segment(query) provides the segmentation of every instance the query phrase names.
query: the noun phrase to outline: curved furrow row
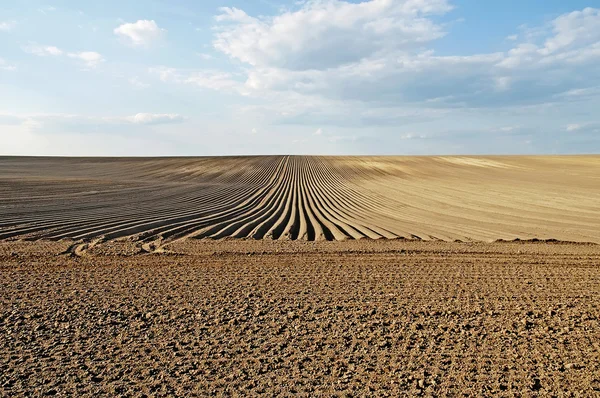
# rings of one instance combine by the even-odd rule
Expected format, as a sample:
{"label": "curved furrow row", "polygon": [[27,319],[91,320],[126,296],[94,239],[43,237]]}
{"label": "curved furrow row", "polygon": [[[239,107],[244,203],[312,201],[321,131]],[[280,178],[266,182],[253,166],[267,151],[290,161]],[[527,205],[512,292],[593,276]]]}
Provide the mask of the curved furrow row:
{"label": "curved furrow row", "polygon": [[[203,203],[213,206],[206,209],[202,206],[185,206],[180,210],[169,209],[161,212],[154,208],[151,217],[147,216],[148,211],[142,208],[141,214],[147,217],[140,216],[121,208],[120,214],[113,216],[118,222],[106,222],[106,218],[99,223],[87,223],[80,219],[71,224],[75,229],[64,229],[65,225],[59,230],[53,230],[46,234],[38,236],[41,238],[54,239],[68,238],[77,239],[89,239],[103,234],[108,240],[116,237],[141,233],[162,226],[171,226],[175,224],[188,221],[203,216],[218,213],[221,208],[229,206],[235,207],[242,201],[246,200],[250,194],[255,189],[248,185],[244,191],[237,193],[241,184],[226,185],[226,187],[214,194],[219,197],[211,197],[210,193],[203,198]],[[276,162],[263,170],[264,178],[270,178],[277,166]],[[86,224],[87,228],[76,230]],[[48,229],[41,225],[40,229]]]}
{"label": "curved furrow row", "polygon": [[298,205],[299,198],[298,197],[298,192],[299,170],[294,161],[292,164],[292,175],[291,186],[292,184],[291,197],[289,200],[289,206],[287,206],[285,218],[279,220],[284,227],[280,232],[280,227],[273,231],[272,239],[278,239],[289,240],[297,238],[300,228],[300,209]]}
{"label": "curved furrow row", "polygon": [[387,210],[381,210],[382,206],[378,205],[377,199],[353,189],[348,186],[348,182],[343,180],[324,164],[320,169],[320,174],[317,179],[322,191],[326,194],[321,196],[325,202],[329,203],[333,212],[337,213],[340,218],[345,219],[348,224],[352,225],[366,235],[372,238],[382,237],[390,239],[401,236],[381,227],[389,222],[390,218],[379,213]]}
{"label": "curved furrow row", "polygon": [[164,239],[174,237],[185,234],[189,229],[197,229],[209,224],[217,222],[237,214],[243,213],[254,206],[256,202],[261,200],[265,197],[268,190],[275,182],[277,173],[284,166],[282,161],[274,168],[275,172],[268,177],[271,179],[268,184],[258,189],[253,187],[236,196],[234,201],[227,197],[220,197],[215,200],[209,199],[206,203],[212,203],[216,201],[218,205],[210,211],[206,211],[202,213],[192,212],[194,213],[182,217],[167,219],[159,218],[150,222],[146,221],[140,224],[129,226],[125,229],[116,230],[105,236],[106,239],[113,239],[125,235],[137,234],[148,231],[151,231],[150,235],[144,239],[148,241],[158,238]]}
{"label": "curved furrow row", "polygon": [[256,220],[260,220],[263,215],[268,213],[269,209],[272,207],[278,196],[284,188],[285,177],[287,170],[287,162],[284,170],[277,174],[277,177],[275,182],[261,199],[246,211],[230,215],[220,223],[211,226],[197,236],[204,237],[222,238],[227,236],[238,237],[245,237],[244,230],[247,234]]}
{"label": "curved furrow row", "polygon": [[[600,188],[596,177],[600,172],[600,161],[594,158],[562,158],[376,157],[335,157],[265,156],[261,157],[98,159],[0,158],[0,239],[70,239],[96,242],[124,238],[137,240],[147,248],[185,238],[237,238],[295,240],[391,239],[401,237],[429,239],[492,240],[500,238],[531,237],[600,241]],[[555,187],[560,187],[561,196],[549,195]],[[566,177],[556,176],[558,167]]]}
{"label": "curved furrow row", "polygon": [[[343,210],[345,206],[339,199],[339,194],[333,185],[327,183],[323,165],[319,162],[318,166],[312,170],[312,175],[315,187],[318,188],[316,197],[319,207],[323,209],[323,213],[335,224],[339,226],[345,233],[353,238],[358,239],[365,237],[373,239],[377,239],[383,236],[359,221],[348,216]],[[392,237],[388,233],[386,237]]]}
{"label": "curved furrow row", "polygon": [[[412,213],[413,202],[409,201],[400,201],[395,196],[390,197],[382,195],[378,190],[374,190],[366,189],[361,181],[357,182],[353,180],[352,175],[343,175],[333,172],[330,175],[334,184],[349,188],[344,191],[344,195],[353,200],[353,211],[358,215],[360,219],[370,219],[378,226],[385,229],[399,237],[418,237],[428,239],[430,236],[422,226],[427,225],[418,219],[420,218]],[[363,170],[358,170],[354,176],[355,178],[361,176],[361,172],[366,173],[365,179],[369,175]],[[396,187],[396,193],[403,192]],[[403,183],[397,184],[398,187],[402,187]]]}
{"label": "curved furrow row", "polygon": [[253,186],[241,192],[238,190],[233,197],[222,195],[216,198],[205,198],[205,203],[200,203],[199,207],[191,207],[192,211],[187,210],[183,212],[178,212],[177,217],[167,218],[157,218],[153,220],[144,220],[134,225],[127,226],[112,232],[105,238],[112,238],[125,234],[136,234],[145,232],[150,236],[145,239],[150,240],[160,237],[163,238],[171,235],[175,235],[194,226],[201,226],[227,216],[233,212],[243,212],[244,208],[251,207],[254,199],[262,197],[261,196],[267,187],[258,188]]}
{"label": "curved furrow row", "polygon": [[347,225],[343,225],[329,214],[325,208],[321,206],[320,198],[319,185],[316,179],[314,178],[315,166],[315,162],[310,162],[305,173],[310,182],[307,186],[309,204],[315,215],[320,225],[323,225],[327,240],[346,240],[349,236],[355,238],[361,238],[365,236],[358,233],[352,228]]}
{"label": "curved furrow row", "polygon": [[[204,209],[203,206],[182,206],[182,210],[173,210],[178,208],[173,204],[169,206],[158,206],[154,208],[140,203],[136,206],[127,205],[116,208],[108,208],[112,212],[103,215],[91,210],[85,209],[70,213],[63,216],[57,215],[55,220],[45,223],[41,220],[37,220],[36,225],[24,227],[19,230],[10,231],[9,233],[30,233],[38,231],[53,231],[38,237],[51,239],[55,238],[68,237],[74,233],[87,231],[98,232],[105,228],[139,222],[141,218],[148,218],[147,213],[151,210],[151,219],[160,221],[171,222],[174,218],[194,216],[200,210],[211,212],[211,208]],[[209,200],[209,204],[212,196],[227,198],[232,195],[230,199],[236,200],[240,195],[234,194],[233,190],[227,188],[213,195],[209,194],[204,198]],[[153,200],[169,203],[168,199],[158,197]],[[106,210],[105,206],[98,206],[99,211]],[[65,219],[72,220],[65,223]],[[244,192],[240,196],[245,197]]]}

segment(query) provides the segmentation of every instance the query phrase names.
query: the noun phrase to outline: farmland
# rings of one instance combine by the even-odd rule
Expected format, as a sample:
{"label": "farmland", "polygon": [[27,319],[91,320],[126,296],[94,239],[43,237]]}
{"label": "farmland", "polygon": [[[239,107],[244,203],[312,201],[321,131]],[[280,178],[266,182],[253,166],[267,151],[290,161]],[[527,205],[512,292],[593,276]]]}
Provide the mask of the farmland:
{"label": "farmland", "polygon": [[0,396],[420,396],[596,396],[600,390],[600,156],[389,157],[339,157],[265,156],[204,158],[0,158]]}
{"label": "farmland", "polygon": [[70,242],[0,242],[0,396],[210,396],[288,395],[313,396],[487,396],[495,394],[506,396],[596,396],[600,390],[600,251],[597,245],[553,243],[458,243],[363,239],[340,242],[245,240],[174,241],[163,254],[140,254],[134,242],[110,242],[90,248],[82,257],[65,254]]}
{"label": "farmland", "polygon": [[241,238],[291,240],[330,240],[396,238],[454,241],[485,241],[521,239],[549,239],[600,242],[600,158],[591,156],[539,157],[322,157],[267,156],[261,157],[187,158],[0,158],[0,240],[16,238],[100,242],[126,238],[154,248],[184,238]]}

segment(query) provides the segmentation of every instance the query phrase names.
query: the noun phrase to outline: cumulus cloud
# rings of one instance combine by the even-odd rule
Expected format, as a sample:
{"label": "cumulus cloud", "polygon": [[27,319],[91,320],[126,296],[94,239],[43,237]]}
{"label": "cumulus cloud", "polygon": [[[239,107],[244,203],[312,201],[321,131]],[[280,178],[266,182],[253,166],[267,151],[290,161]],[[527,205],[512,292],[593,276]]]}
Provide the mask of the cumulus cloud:
{"label": "cumulus cloud", "polygon": [[180,123],[184,121],[184,117],[178,114],[163,114],[141,113],[137,114],[126,118],[126,120],[132,122],[130,123],[145,125],[167,124],[176,123]]}
{"label": "cumulus cloud", "polygon": [[548,32],[542,36],[544,42],[538,43],[531,41],[521,43],[509,51],[498,66],[509,69],[540,68],[547,68],[558,64],[575,66],[598,60],[600,56],[600,9],[586,8],[581,11],[576,11],[562,15],[553,20],[547,28]]}
{"label": "cumulus cloud", "polygon": [[566,131],[570,132],[580,130],[582,127],[582,125],[578,124],[570,124],[566,126]]}
{"label": "cumulus cloud", "polygon": [[7,32],[11,30],[17,25],[16,21],[0,21],[0,31],[2,31]]}
{"label": "cumulus cloud", "polygon": [[132,45],[139,47],[147,47],[159,40],[163,37],[167,30],[158,27],[158,26],[154,20],[139,20],[134,23],[125,23],[114,29],[114,34],[122,38]]}
{"label": "cumulus cloud", "polygon": [[309,1],[300,3],[299,9],[268,17],[255,17],[238,8],[223,8],[216,18],[215,49],[247,65],[245,83],[213,72],[212,77],[227,84],[212,84],[204,75],[198,80],[201,86],[216,89],[230,89],[235,86],[242,94],[280,101],[279,93],[287,98],[306,102],[306,98],[326,98],[341,104],[350,101],[359,101],[368,109],[389,109],[416,106],[436,108],[520,106],[550,102],[567,92],[574,92],[600,84],[600,70],[595,66],[600,60],[600,10],[591,8],[562,15],[530,33],[509,36],[512,47],[502,52],[459,55],[437,55],[428,45],[445,34],[444,29],[433,16],[446,14],[453,7],[445,0],[410,0],[401,2],[374,0],[356,3],[338,0]]}
{"label": "cumulus cloud", "polygon": [[93,68],[97,67],[100,63],[104,61],[104,60],[100,53],[88,51],[83,51],[85,52],[70,53],[67,55],[71,58],[75,58],[83,62],[88,68]]}
{"label": "cumulus cloud", "polygon": [[[256,16],[235,8],[223,8],[215,18],[213,47],[233,61],[228,71],[210,70],[190,70],[165,67],[151,68],[151,72],[163,81],[240,94],[246,98],[234,105],[243,119],[262,125],[298,125],[298,136],[323,134],[319,142],[352,145],[353,141],[344,138],[369,125],[373,132],[369,140],[356,139],[356,149],[376,152],[388,147],[391,154],[400,148],[418,147],[424,152],[449,150],[454,138],[465,146],[452,148],[460,153],[471,150],[489,151],[489,141],[483,140],[473,147],[469,142],[483,136],[493,136],[508,147],[516,139],[536,144],[535,150],[558,151],[569,142],[573,151],[577,140],[599,142],[594,136],[598,128],[587,127],[594,113],[592,104],[600,101],[600,29],[599,10],[590,8],[565,14],[532,29],[514,26],[517,33],[498,43],[505,47],[498,51],[455,54],[449,53],[440,54],[432,49],[451,26],[442,22],[451,7],[448,1],[413,0],[401,1],[379,0],[363,1],[321,0],[297,2],[295,8],[270,16]],[[578,112],[578,124],[586,127],[565,133],[572,112]],[[540,143],[543,133],[562,137],[543,147]],[[439,147],[431,147],[441,131],[446,132]],[[458,125],[470,131],[467,137]]]}
{"label": "cumulus cloud", "polygon": [[322,135],[323,131],[321,128],[317,129],[313,134],[314,135]]}
{"label": "cumulus cloud", "polygon": [[446,0],[409,0],[405,1],[375,0],[358,3],[336,0],[311,0],[304,3],[301,9],[287,12],[268,18],[251,17],[242,10],[235,8],[221,8],[215,19],[220,24],[213,44],[216,49],[236,59],[255,66],[284,68],[293,70],[317,68],[331,68],[387,52],[410,49],[443,36],[444,32],[441,26],[432,21],[428,16],[446,13],[451,7]]}

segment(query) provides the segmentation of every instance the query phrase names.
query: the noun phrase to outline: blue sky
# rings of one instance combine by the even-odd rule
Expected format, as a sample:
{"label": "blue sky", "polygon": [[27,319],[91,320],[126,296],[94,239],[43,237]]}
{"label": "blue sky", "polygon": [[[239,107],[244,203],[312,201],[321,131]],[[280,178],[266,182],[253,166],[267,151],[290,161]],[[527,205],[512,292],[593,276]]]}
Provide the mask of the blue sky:
{"label": "blue sky", "polygon": [[0,155],[108,155],[353,154],[511,154],[600,153],[600,2],[594,1],[371,0],[245,1],[210,0],[198,1],[104,1],[100,2],[7,0],[0,3]]}

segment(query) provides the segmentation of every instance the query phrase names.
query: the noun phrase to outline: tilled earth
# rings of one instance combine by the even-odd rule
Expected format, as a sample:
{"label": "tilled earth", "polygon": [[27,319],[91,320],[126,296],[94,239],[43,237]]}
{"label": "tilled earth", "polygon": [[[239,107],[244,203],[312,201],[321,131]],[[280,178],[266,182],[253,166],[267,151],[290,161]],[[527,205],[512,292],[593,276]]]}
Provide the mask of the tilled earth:
{"label": "tilled earth", "polygon": [[596,245],[531,242],[493,243],[456,243],[403,241],[285,242],[232,240],[218,241],[182,241],[165,248],[163,253],[145,254],[132,243],[112,242],[93,247],[77,256],[67,250],[74,242],[0,242],[0,396],[247,396],[256,394],[314,396],[400,396],[415,395],[490,396],[600,396],[600,247]]}
{"label": "tilled earth", "polygon": [[155,247],[190,238],[245,238],[274,240],[343,241],[349,239],[391,239],[402,238],[453,241],[486,241],[540,238],[600,243],[600,155],[579,156],[333,156],[260,156],[169,158],[120,158],[0,157],[0,240],[26,239],[53,240],[69,239],[90,243],[104,242],[125,238]]}

